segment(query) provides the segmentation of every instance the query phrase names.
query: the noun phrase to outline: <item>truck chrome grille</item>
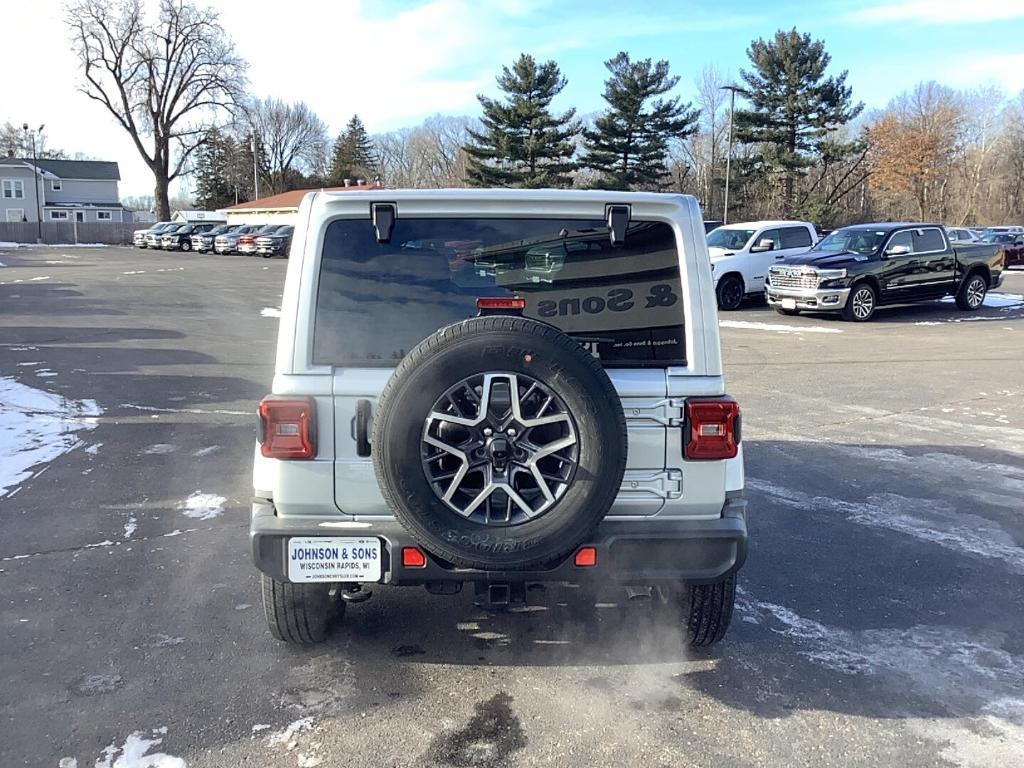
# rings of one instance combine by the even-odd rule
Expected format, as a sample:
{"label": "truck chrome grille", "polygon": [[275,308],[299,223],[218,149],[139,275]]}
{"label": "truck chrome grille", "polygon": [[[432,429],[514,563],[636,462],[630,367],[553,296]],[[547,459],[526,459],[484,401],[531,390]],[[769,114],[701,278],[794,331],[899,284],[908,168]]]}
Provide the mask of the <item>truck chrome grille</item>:
{"label": "truck chrome grille", "polygon": [[816,272],[808,272],[803,270],[772,267],[769,271],[771,286],[776,288],[791,289],[816,289],[819,283],[819,279]]}

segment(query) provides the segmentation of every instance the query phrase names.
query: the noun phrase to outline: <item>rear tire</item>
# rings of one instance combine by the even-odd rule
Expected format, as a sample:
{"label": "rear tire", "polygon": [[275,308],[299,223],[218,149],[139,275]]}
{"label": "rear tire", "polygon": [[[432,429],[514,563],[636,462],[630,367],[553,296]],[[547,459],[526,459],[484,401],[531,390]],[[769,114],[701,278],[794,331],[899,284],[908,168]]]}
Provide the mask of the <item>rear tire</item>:
{"label": "rear tire", "polygon": [[976,311],[981,307],[987,294],[988,286],[987,282],[982,274],[976,272],[968,276],[962,285],[956,296],[956,306],[962,311]]}
{"label": "rear tire", "polygon": [[713,584],[693,585],[685,585],[683,595],[683,621],[687,644],[693,647],[708,647],[722,640],[730,624],[734,607],[736,584],[736,574],[732,574]]}
{"label": "rear tire", "polygon": [[187,241],[183,241],[181,244],[180,249],[185,252],[190,251],[191,249],[191,244]]}
{"label": "rear tire", "polygon": [[743,280],[737,274],[724,275],[720,280],[716,288],[717,303],[720,309],[724,311],[730,311],[737,310],[741,305],[744,299],[745,291]]}
{"label": "rear tire", "polygon": [[330,594],[332,585],[321,583],[301,583],[279,582],[261,573],[263,603],[267,625],[272,635],[279,641],[302,645],[310,645],[322,642],[326,639],[331,625],[343,616],[346,604]]}

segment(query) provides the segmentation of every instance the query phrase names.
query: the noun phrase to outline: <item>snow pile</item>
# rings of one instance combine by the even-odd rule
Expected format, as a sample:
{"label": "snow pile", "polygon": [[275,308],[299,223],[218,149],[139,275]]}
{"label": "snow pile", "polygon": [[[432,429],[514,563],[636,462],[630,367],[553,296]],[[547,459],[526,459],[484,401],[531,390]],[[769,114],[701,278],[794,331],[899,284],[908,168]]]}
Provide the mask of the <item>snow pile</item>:
{"label": "snow pile", "polygon": [[211,519],[220,515],[226,502],[226,498],[222,496],[196,491],[189,496],[183,503],[181,507],[185,515],[194,519],[205,520]]}
{"label": "snow pile", "polygon": [[281,309],[277,307],[266,307],[261,310],[261,316],[266,317],[281,318]]}
{"label": "snow pile", "polygon": [[92,400],[72,400],[22,384],[12,378],[0,377],[0,499],[32,475],[32,468],[46,464],[81,444],[77,432],[92,429],[96,426],[96,417],[102,414],[102,409]]}

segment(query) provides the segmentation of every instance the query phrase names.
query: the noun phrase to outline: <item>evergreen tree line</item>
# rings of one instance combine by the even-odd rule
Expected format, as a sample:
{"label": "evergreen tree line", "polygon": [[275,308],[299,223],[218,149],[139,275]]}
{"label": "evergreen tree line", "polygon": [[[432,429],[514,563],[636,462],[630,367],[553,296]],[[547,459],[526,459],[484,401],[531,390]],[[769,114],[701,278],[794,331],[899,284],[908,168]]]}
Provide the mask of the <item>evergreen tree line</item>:
{"label": "evergreen tree line", "polygon": [[354,115],[333,142],[328,141],[325,124],[303,103],[289,104],[276,100],[249,103],[244,119],[230,125],[209,128],[196,154],[193,170],[195,206],[205,210],[213,210],[255,199],[257,195],[264,197],[293,189],[341,186],[358,183],[372,183],[378,179],[379,167],[376,148],[359,116]]}
{"label": "evergreen tree line", "polygon": [[[624,51],[605,62],[604,110],[584,117],[558,99],[568,83],[555,61],[540,61],[525,52],[496,76],[498,96],[479,95],[480,117],[433,116],[419,125],[371,137],[358,115],[331,141],[324,124],[308,105],[268,100],[249,102],[236,123],[209,131],[195,158],[196,206],[215,208],[254,198],[257,180],[261,197],[290,189],[338,186],[361,179],[393,187],[446,187],[589,188],[672,191],[696,194],[708,218],[723,218],[727,167],[729,171],[729,220],[800,216],[823,226],[886,218],[924,218],[959,224],[987,224],[1024,218],[1024,95],[1010,102],[992,89],[961,93],[931,82],[896,98],[886,109],[865,113],[846,82],[847,71],[834,72],[824,43],[794,29],[750,42],[747,64],[735,79],[707,66],[696,80],[696,98],[690,103],[673,94],[680,80],[666,60],[634,59]],[[735,89],[735,110],[730,126],[729,89]],[[730,161],[727,166],[729,128],[734,132]]]}

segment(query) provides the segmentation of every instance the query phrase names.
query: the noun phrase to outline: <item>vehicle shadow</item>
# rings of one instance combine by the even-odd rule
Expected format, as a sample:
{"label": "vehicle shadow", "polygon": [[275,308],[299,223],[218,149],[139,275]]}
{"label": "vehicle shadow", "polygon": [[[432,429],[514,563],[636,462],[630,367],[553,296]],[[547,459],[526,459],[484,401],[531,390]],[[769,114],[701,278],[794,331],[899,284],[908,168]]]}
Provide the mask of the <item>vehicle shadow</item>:
{"label": "vehicle shadow", "polygon": [[1019,491],[1024,485],[1024,461],[1019,454],[996,449],[941,446],[868,446],[811,442],[753,441],[747,444],[752,552],[742,572],[734,622],[725,641],[708,652],[684,646],[679,612],[653,604],[630,605],[623,594],[602,596],[597,608],[561,587],[530,594],[530,604],[502,614],[475,609],[471,594],[439,598],[411,589],[381,589],[367,604],[351,607],[331,647],[368,664],[387,651],[399,664],[570,667],[652,667],[680,692],[694,691],[763,717],[785,717],[802,708],[886,718],[979,715],[992,711],[998,701],[1024,695],[1024,614],[1006,608],[1024,603],[1024,524],[1019,515]]}
{"label": "vehicle shadow", "polygon": [[0,286],[0,301],[15,309],[19,316],[27,316],[40,315],[48,317],[106,316],[123,316],[129,313],[125,310],[112,307],[109,303],[90,297],[66,283],[54,281],[43,281],[33,282],[31,277],[26,282],[10,283]]}

